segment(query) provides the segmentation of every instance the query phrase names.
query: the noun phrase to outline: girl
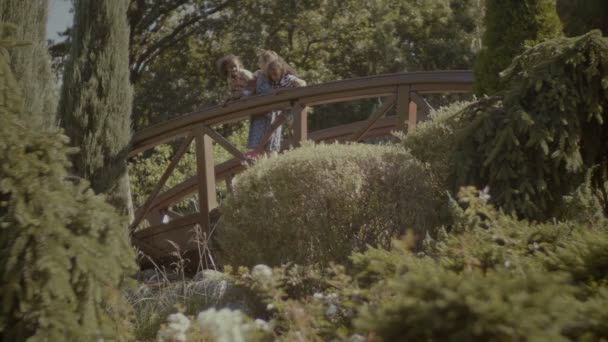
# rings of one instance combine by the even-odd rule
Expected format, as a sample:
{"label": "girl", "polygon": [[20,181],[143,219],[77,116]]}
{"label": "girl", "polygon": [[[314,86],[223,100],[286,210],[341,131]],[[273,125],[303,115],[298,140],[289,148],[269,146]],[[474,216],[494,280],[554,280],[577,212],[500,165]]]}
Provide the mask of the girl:
{"label": "girl", "polygon": [[284,88],[289,88],[306,86],[306,82],[302,80],[297,77],[294,70],[285,61],[280,58],[268,63],[267,69],[267,73],[269,80],[270,84],[273,89]]}
{"label": "girl", "polygon": [[[293,88],[306,86],[306,82],[297,77],[292,67],[284,61],[281,57],[277,57],[268,63],[265,70],[266,72],[260,75],[256,80],[256,90],[263,88],[266,94],[271,93],[275,93],[281,88]],[[266,114],[264,125],[260,124],[259,131],[255,131],[255,144],[251,146],[254,150],[245,155],[249,158],[253,158],[262,151],[258,144],[262,141],[269,141],[265,148],[266,151],[274,151],[278,152],[281,148],[282,124],[286,121],[291,121],[291,111],[284,112],[280,110],[276,110]],[[252,132],[250,128],[250,139]]]}
{"label": "girl", "polygon": [[[260,147],[262,139],[276,117],[276,112],[270,112],[265,114],[255,115],[251,117],[247,147],[252,150],[244,155],[249,159],[253,158],[263,150],[270,151],[278,151],[280,147],[280,136],[273,135],[267,143]],[[260,50],[258,52],[258,64],[259,70],[254,73],[255,82],[255,93],[259,95],[271,94],[273,90],[266,75],[267,66],[273,61],[279,58],[278,54],[272,50]]]}
{"label": "girl", "polygon": [[254,78],[251,72],[243,68],[241,61],[236,55],[227,55],[217,60],[217,67],[220,74],[227,79],[228,90],[223,102],[225,104],[229,101],[238,99],[244,96],[248,96],[252,94],[251,83]]}

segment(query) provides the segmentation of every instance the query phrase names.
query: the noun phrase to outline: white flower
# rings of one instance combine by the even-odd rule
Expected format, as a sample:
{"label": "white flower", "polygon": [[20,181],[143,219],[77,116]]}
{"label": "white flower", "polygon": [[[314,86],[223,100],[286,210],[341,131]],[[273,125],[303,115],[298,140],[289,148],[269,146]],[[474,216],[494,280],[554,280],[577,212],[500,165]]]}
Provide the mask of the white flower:
{"label": "white flower", "polygon": [[490,199],[491,197],[489,193],[489,188],[487,185],[483,190],[479,191],[479,197],[483,203],[487,203]]}
{"label": "white flower", "polygon": [[272,269],[269,267],[265,265],[260,264],[253,267],[252,271],[251,269],[251,274],[252,278],[261,283],[265,284],[271,282],[272,278]]}
{"label": "white flower", "polygon": [[255,330],[270,331],[271,329],[268,323],[260,319],[253,322],[248,321],[245,315],[239,310],[222,309],[218,311],[213,308],[199,313],[197,320],[203,330],[211,335],[218,341],[244,342],[248,340],[248,334]]}
{"label": "white flower", "polygon": [[255,327],[259,330],[270,332],[271,330],[270,325],[265,321],[261,319],[257,319],[254,321]]}
{"label": "white flower", "polygon": [[159,330],[157,337],[159,342],[186,342],[186,332],[190,326],[190,320],[186,316],[181,313],[170,314],[167,319],[168,323],[167,326]]}
{"label": "white flower", "polygon": [[314,292],[313,298],[316,300],[322,300],[324,299],[324,295],[321,293],[317,293],[319,292],[315,293]]}
{"label": "white flower", "polygon": [[336,305],[332,304],[331,303],[325,313],[327,317],[331,317],[337,314],[338,309]]}
{"label": "white flower", "polygon": [[331,293],[327,295],[326,298],[331,301],[339,299],[338,298],[338,294],[336,293]]}

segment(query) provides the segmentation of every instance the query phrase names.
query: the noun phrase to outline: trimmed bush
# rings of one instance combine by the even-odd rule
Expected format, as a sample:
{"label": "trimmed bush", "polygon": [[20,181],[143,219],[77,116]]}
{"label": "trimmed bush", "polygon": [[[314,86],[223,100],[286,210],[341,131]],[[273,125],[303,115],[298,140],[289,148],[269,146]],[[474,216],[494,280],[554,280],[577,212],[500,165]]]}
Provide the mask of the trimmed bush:
{"label": "trimmed bush", "polygon": [[555,0],[515,0],[511,1],[493,0],[486,0],[486,9],[484,23],[486,29],[482,39],[483,47],[476,60],[474,68],[475,74],[475,86],[477,95],[492,94],[504,88],[504,84],[500,78],[499,73],[509,66],[514,58],[524,51],[526,45],[532,45],[561,35],[561,24],[555,6]]}
{"label": "trimmed bush", "polygon": [[[113,208],[105,202],[103,197],[97,196],[84,184],[74,185],[66,181],[68,163],[67,152],[74,152],[66,147],[67,137],[59,134],[40,134],[25,128],[18,120],[23,110],[23,102],[7,61],[6,40],[0,43],[0,143],[0,275],[2,279],[0,286],[0,341],[40,340],[45,341],[70,341],[111,340],[124,331],[116,328],[123,317],[118,317],[117,307],[108,307],[117,289],[123,283],[125,274],[135,271],[134,256],[129,244],[126,232],[126,220],[118,216]],[[108,311],[114,311],[113,318]]]}
{"label": "trimmed bush", "polygon": [[586,176],[591,172],[591,185],[598,195],[604,210],[608,214],[608,194],[606,187],[608,172],[608,40],[602,37],[598,30],[578,38],[560,38],[537,45],[519,56],[505,72],[506,89],[493,97],[484,99],[468,107],[459,114],[464,127],[457,131],[454,158],[455,185],[453,189],[472,184],[481,187],[489,186],[495,196],[495,203],[508,212],[514,212],[524,217],[536,219],[547,219],[558,215],[564,196],[570,194],[585,181]]}
{"label": "trimmed bush", "polygon": [[286,153],[277,158],[262,159],[237,178],[234,186],[235,192],[229,196],[221,209],[222,217],[217,237],[223,250],[225,263],[235,265],[252,265],[260,263],[276,265],[288,262],[303,264],[336,261],[344,262],[352,251],[362,250],[368,245],[389,247],[391,238],[401,235],[408,229],[414,229],[422,236],[439,225],[441,203],[445,202],[426,169],[408,153],[397,146],[359,145],[309,145]]}
{"label": "trimmed bush", "polygon": [[418,124],[414,132],[405,134],[401,133],[398,134],[402,144],[416,159],[430,166],[430,170],[436,178],[444,184],[444,188],[448,190],[448,179],[454,168],[453,161],[451,157],[454,152],[455,132],[461,125],[458,114],[462,110],[472,103],[464,101],[462,102],[456,102],[431,112],[429,116],[429,119]]}

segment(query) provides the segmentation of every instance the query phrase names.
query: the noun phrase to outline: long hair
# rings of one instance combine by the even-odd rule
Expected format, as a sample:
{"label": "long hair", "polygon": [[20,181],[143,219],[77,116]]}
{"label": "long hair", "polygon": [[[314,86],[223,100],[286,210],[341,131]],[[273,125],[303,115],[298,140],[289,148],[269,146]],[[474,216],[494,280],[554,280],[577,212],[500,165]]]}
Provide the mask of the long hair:
{"label": "long hair", "polygon": [[272,68],[277,68],[281,71],[281,75],[288,74],[290,74],[297,77],[297,74],[294,68],[289,65],[283,58],[279,57],[269,63],[268,64],[266,70],[263,71],[268,75],[268,71]]}
{"label": "long hair", "polygon": [[239,57],[232,54],[231,54],[224,56],[219,59],[218,60],[216,64],[218,72],[222,77],[226,77],[228,76],[228,72],[226,70],[226,65],[230,62],[232,62],[241,68],[243,66],[241,61]]}
{"label": "long hair", "polygon": [[267,65],[274,60],[281,57],[275,52],[276,51],[261,49],[257,49],[256,51],[256,55],[258,58],[258,64]]}

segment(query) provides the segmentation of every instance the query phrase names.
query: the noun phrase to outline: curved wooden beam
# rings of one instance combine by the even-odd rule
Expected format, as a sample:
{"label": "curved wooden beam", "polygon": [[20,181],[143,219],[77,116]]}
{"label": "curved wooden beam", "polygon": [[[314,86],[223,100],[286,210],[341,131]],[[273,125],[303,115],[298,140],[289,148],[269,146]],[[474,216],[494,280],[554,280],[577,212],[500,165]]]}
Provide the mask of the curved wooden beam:
{"label": "curved wooden beam", "polygon": [[400,85],[410,85],[410,90],[425,93],[467,92],[471,90],[473,79],[472,71],[436,71],[432,72],[414,72],[365,77],[325,83],[299,88],[285,90],[273,95],[254,96],[230,103],[225,106],[217,106],[186,114],[163,123],[141,130],[134,135],[130,157],[183,134],[197,124],[214,125],[228,123],[245,119],[251,115],[288,107],[295,102],[300,102],[308,106],[324,103],[341,102],[356,99],[392,95],[396,94],[396,87]]}

